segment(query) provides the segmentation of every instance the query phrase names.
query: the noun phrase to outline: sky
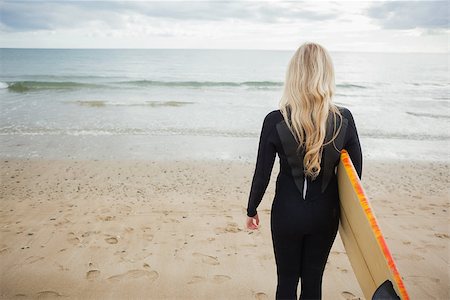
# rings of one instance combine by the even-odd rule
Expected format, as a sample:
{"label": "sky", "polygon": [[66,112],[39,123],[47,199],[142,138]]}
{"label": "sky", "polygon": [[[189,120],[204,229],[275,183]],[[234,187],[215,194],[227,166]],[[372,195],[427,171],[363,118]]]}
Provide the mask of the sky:
{"label": "sky", "polygon": [[291,50],[308,41],[321,43],[332,51],[385,52],[449,52],[449,5],[447,1],[278,1],[92,1],[80,0],[76,1],[0,0],[0,47],[17,48],[153,48],[262,49]]}

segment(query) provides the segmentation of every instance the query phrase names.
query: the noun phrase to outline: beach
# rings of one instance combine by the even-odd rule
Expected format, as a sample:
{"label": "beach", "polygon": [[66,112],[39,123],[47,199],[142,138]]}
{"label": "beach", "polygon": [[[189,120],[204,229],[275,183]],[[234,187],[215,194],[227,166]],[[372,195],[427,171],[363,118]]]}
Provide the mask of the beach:
{"label": "beach", "polygon": [[[277,158],[267,191],[258,210],[261,221],[260,229],[255,231],[245,229],[246,206],[255,163],[224,160],[129,160],[35,159],[3,158],[1,162],[1,240],[0,245],[1,299],[29,298],[108,299],[274,299],[276,284],[276,272],[270,232],[270,210],[279,166]],[[449,299],[449,163],[403,160],[365,160],[362,181],[383,233],[408,291],[412,299]],[[339,237],[337,237],[330,254],[323,279],[323,299],[364,299]]]}
{"label": "beach", "polygon": [[[245,229],[246,208],[255,165],[260,133],[265,115],[278,108],[287,65],[293,52],[281,50],[125,49],[25,49],[1,48],[2,70],[0,77],[0,157],[1,171],[0,194],[0,298],[135,299],[274,299],[276,286],[276,271],[270,231],[270,212],[279,165],[276,160],[271,180],[258,211],[262,222],[259,231]],[[362,182],[386,240],[412,299],[449,299],[449,177],[450,159],[448,63],[446,54],[418,53],[371,53],[338,51],[332,53],[336,71],[335,103],[351,110],[356,124],[364,158]],[[362,299],[362,294],[338,235],[332,249],[323,279],[323,299]]]}

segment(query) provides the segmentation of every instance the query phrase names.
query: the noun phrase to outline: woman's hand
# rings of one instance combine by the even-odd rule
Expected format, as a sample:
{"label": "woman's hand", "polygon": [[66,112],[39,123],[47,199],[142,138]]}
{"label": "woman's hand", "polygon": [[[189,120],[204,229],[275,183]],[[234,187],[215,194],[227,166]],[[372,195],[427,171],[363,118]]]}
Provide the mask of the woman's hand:
{"label": "woman's hand", "polygon": [[259,223],[259,218],[257,213],[256,215],[252,217],[248,217],[247,215],[247,219],[246,224],[247,228],[253,230],[258,229]]}

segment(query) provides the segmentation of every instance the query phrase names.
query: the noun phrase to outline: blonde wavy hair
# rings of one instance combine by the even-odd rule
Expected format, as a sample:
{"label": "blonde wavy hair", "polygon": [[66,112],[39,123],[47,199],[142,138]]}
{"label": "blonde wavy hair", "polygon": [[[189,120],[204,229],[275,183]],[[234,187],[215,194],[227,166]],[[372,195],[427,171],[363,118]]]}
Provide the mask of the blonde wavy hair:
{"label": "blonde wavy hair", "polygon": [[[280,103],[280,110],[288,126],[299,144],[298,151],[299,153],[303,147],[305,153],[303,162],[305,175],[313,179],[317,177],[321,169],[321,162],[323,147],[328,144],[334,141],[341,127],[336,128],[336,115],[342,118],[338,108],[331,102],[335,92],[335,84],[334,69],[331,57],[325,48],[318,44],[307,42],[300,46],[290,60],[286,74],[283,94]],[[327,120],[330,113],[334,113],[334,133],[332,139],[325,143]]]}

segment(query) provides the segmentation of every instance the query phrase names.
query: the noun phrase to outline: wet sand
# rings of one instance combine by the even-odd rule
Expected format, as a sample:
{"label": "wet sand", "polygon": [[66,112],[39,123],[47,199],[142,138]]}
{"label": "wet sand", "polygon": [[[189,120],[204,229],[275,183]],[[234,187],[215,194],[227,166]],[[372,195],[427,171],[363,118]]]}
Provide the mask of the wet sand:
{"label": "wet sand", "polygon": [[[261,228],[257,232],[244,229],[246,203],[254,168],[254,163],[196,161],[14,160],[1,160],[0,259],[1,299],[20,298],[142,299],[274,299],[276,273],[271,241],[269,218],[278,166],[275,165],[270,184],[258,210],[261,220]],[[385,237],[412,299],[449,299],[449,174],[450,164],[444,163],[367,161],[364,166],[363,182]],[[328,261],[323,282],[323,299],[363,299],[340,239],[337,238]]]}

